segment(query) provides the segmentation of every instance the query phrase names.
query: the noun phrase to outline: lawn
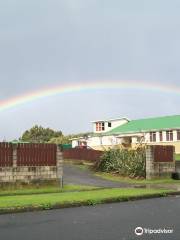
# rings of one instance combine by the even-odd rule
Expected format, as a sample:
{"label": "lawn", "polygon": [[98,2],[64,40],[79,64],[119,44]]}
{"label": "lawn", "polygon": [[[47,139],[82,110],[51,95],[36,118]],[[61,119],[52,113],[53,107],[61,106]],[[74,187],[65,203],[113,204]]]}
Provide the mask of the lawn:
{"label": "lawn", "polygon": [[175,160],[178,161],[180,161],[180,154],[176,154],[175,156]]}
{"label": "lawn", "polygon": [[101,178],[113,181],[129,183],[134,184],[180,184],[180,180],[176,180],[169,178],[161,178],[148,180],[144,179],[133,179],[126,177],[119,176],[114,174],[101,172],[97,172],[96,171],[95,176],[101,177]]}
{"label": "lawn", "polygon": [[81,185],[65,185],[63,188],[63,189],[56,185],[47,185],[43,186],[43,185],[38,187],[34,185],[29,185],[31,186],[25,185],[27,186],[22,186],[14,187],[16,186],[8,187],[7,187],[3,189],[1,187],[0,192],[0,196],[19,195],[25,195],[38,194],[57,193],[62,192],[81,191],[97,189],[98,187],[93,186]]}
{"label": "lawn", "polygon": [[91,191],[81,191],[69,192],[53,193],[33,195],[7,196],[0,196],[0,212],[7,211],[12,211],[30,209],[50,209],[54,207],[60,207],[82,205],[92,205],[100,203],[108,202],[123,201],[132,200],[130,199],[137,198],[150,197],[154,195],[159,196],[164,196],[172,191],[169,190],[155,189],[120,189],[116,188],[112,189],[99,189]]}

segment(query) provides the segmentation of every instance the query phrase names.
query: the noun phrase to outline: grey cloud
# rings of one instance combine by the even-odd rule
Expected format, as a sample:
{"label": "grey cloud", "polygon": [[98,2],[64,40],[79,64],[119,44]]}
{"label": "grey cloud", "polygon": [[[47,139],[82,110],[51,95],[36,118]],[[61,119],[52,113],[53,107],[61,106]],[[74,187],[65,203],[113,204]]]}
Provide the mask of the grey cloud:
{"label": "grey cloud", "polygon": [[[0,44],[0,101],[27,92],[51,86],[59,85],[66,82],[75,84],[80,81],[123,79],[142,80],[153,83],[180,85],[179,81],[180,71],[179,67],[180,45],[180,18],[179,14],[180,4],[178,0],[171,1],[155,0],[149,1],[139,0],[115,1],[76,0],[49,0],[41,1],[3,0],[0,4],[0,27],[1,31]],[[123,93],[119,90],[119,94],[113,92],[108,96],[103,92],[92,92],[87,99],[81,92],[73,99],[74,94],[60,97],[53,97],[56,99],[54,104],[59,111],[58,113],[53,109],[51,100],[41,100],[38,104],[34,102],[15,109],[0,113],[2,122],[0,132],[10,138],[19,136],[20,132],[36,122],[47,125],[52,125],[57,128],[62,127],[65,132],[76,132],[84,130],[89,127],[89,121],[96,118],[111,117],[123,114],[134,118],[150,115],[179,113],[178,106],[179,97],[170,94],[168,98],[149,92],[149,100],[146,92],[144,96],[130,91]],[[77,120],[71,124],[72,114],[77,111]],[[162,99],[159,105],[155,104],[156,97]],[[16,120],[16,126],[10,124],[12,118]],[[92,106],[89,111],[86,106]],[[59,114],[64,110],[64,115]],[[64,106],[68,106],[69,112]]]}

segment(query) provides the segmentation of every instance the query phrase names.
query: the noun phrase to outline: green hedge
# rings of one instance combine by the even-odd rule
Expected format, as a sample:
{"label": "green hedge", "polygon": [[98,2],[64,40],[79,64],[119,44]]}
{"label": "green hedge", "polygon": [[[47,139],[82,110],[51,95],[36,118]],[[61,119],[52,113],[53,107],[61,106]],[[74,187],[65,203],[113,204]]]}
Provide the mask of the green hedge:
{"label": "green hedge", "polygon": [[95,167],[97,171],[109,172],[118,173],[124,176],[135,177],[145,177],[145,162],[146,156],[145,147],[139,147],[139,148],[135,150],[129,149],[122,149],[124,148],[118,149],[111,149],[107,151],[102,155],[101,159],[97,162]]}

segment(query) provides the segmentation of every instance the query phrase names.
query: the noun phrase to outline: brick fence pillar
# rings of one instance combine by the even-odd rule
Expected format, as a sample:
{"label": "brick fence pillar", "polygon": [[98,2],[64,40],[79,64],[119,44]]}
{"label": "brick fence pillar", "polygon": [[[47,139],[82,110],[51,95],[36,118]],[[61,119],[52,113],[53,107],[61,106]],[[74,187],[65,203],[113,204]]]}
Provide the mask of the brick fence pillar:
{"label": "brick fence pillar", "polygon": [[63,187],[63,154],[58,145],[57,148],[56,158],[57,174],[57,180],[58,178],[60,182],[60,186]]}

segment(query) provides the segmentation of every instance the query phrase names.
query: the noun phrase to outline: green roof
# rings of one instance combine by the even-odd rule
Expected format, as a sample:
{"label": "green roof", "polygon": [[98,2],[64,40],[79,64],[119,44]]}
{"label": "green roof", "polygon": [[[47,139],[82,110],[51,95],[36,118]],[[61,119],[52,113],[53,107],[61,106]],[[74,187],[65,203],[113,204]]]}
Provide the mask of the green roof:
{"label": "green roof", "polygon": [[137,120],[133,120],[127,123],[117,127],[107,132],[105,135],[120,134],[136,133],[141,132],[145,132],[158,130],[176,129],[180,129],[180,115],[176,115],[172,116],[169,116],[152,118],[142,119]]}

